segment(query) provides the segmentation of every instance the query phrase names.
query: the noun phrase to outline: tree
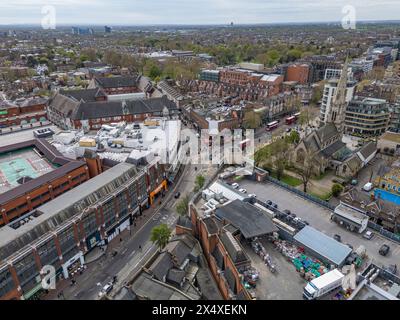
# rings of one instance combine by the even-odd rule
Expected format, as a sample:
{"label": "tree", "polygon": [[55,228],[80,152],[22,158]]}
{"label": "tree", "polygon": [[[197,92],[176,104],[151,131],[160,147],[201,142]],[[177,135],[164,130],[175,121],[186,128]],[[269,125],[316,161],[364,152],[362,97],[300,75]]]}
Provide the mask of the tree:
{"label": "tree", "polygon": [[298,173],[301,177],[301,178],[303,185],[303,190],[306,194],[307,192],[309,183],[314,171],[314,160],[313,162],[314,155],[309,152],[306,152],[303,163],[302,167],[297,169]]}
{"label": "tree", "polygon": [[334,197],[338,197],[340,195],[344,188],[343,187],[341,184],[335,183],[332,187],[331,192],[332,190],[332,194]]}
{"label": "tree", "polygon": [[185,197],[180,200],[176,207],[176,209],[177,213],[181,216],[184,216],[188,214],[189,206],[189,196],[186,195]]}
{"label": "tree", "polygon": [[165,224],[160,224],[162,225],[155,226],[151,231],[151,235],[150,240],[157,245],[160,251],[167,245],[171,236],[171,231],[167,225]]}
{"label": "tree", "polygon": [[244,128],[247,129],[255,129],[260,127],[262,122],[261,117],[260,115],[253,110],[249,111],[247,111],[244,116],[243,123]]}
{"label": "tree", "polygon": [[200,175],[197,175],[195,181],[195,192],[196,192],[203,188],[205,181],[205,180],[204,176]]}
{"label": "tree", "polygon": [[309,111],[308,108],[306,108],[302,111],[301,112],[299,118],[299,123],[301,126],[305,126],[304,125],[308,127],[311,120],[311,116]]}
{"label": "tree", "polygon": [[288,143],[293,144],[295,144],[299,143],[300,139],[300,135],[299,134],[296,130],[292,130],[288,136],[286,138]]}

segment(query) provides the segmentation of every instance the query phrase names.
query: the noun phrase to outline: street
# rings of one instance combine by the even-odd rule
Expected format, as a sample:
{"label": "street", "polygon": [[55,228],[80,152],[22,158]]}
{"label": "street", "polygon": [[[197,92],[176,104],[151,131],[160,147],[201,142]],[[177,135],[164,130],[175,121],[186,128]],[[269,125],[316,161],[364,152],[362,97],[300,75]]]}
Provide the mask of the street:
{"label": "street", "polygon": [[[152,228],[161,223],[165,223],[173,230],[178,216],[175,211],[175,207],[182,197],[193,190],[196,176],[201,173],[205,176],[212,174],[213,170],[207,170],[209,166],[203,166],[199,165],[196,171],[194,165],[187,165],[181,176],[168,192],[164,199],[157,199],[154,206],[144,212],[136,227],[131,226],[131,230],[132,236],[127,229],[109,243],[106,253],[96,261],[88,264],[86,269],[83,274],[75,277],[76,284],[71,287],[70,280],[64,280],[58,285],[56,290],[49,293],[44,299],[56,299],[58,293],[62,291],[65,299],[70,300],[93,300],[98,298],[98,294],[103,286],[108,282],[116,275],[118,280],[111,295],[116,292],[129,280],[131,276],[141,268],[143,264],[158,248],[149,240]],[[175,199],[174,194],[179,191],[181,194],[180,198]],[[118,252],[114,257],[111,254],[114,249]],[[159,200],[163,203],[158,206]]]}

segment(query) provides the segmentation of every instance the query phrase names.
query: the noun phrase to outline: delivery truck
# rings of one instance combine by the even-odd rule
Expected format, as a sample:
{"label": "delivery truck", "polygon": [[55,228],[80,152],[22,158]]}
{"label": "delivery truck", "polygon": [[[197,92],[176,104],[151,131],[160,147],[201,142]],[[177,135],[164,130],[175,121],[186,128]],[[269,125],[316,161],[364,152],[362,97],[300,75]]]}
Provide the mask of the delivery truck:
{"label": "delivery truck", "polygon": [[344,276],[337,268],[331,271],[314,279],[308,283],[304,289],[303,294],[303,298],[307,300],[311,300],[319,298],[332,291],[338,288],[342,285],[342,280]]}

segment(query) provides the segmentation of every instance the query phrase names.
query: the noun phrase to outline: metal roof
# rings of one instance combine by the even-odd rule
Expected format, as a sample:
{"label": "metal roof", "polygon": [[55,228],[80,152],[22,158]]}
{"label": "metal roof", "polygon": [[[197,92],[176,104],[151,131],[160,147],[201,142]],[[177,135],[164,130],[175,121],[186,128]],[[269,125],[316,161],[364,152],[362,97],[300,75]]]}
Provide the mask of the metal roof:
{"label": "metal roof", "polygon": [[216,209],[216,216],[221,219],[229,221],[233,225],[240,230],[243,236],[247,239],[272,233],[273,232],[278,231],[278,229],[273,223],[271,219],[266,216],[256,207],[246,202],[235,200],[223,206]]}
{"label": "metal roof", "polygon": [[306,226],[294,236],[294,239],[301,244],[310,249],[329,261],[337,265],[341,265],[351,252],[353,250],[349,247],[339,242],[319,231],[309,226]]}

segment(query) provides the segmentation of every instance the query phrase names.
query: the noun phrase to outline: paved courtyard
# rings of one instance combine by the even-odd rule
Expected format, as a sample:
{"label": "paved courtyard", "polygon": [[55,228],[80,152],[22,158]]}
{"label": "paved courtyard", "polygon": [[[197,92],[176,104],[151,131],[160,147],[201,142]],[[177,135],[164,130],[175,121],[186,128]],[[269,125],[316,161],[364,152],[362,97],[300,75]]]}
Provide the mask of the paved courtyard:
{"label": "paved courtyard", "polygon": [[[301,218],[309,222],[311,226],[324,233],[331,236],[338,233],[341,237],[343,243],[351,244],[355,249],[361,245],[365,247],[367,251],[367,255],[378,265],[400,264],[400,245],[381,236],[374,232],[375,236],[370,240],[363,239],[361,234],[351,232],[335,223],[330,220],[331,211],[322,207],[272,183],[259,183],[248,180],[242,180],[240,186],[246,188],[248,193],[253,193],[257,195],[258,199],[263,200],[271,200],[278,204],[280,210],[288,209]],[[378,250],[384,244],[388,244],[392,249],[386,257],[379,255]]]}
{"label": "paved courtyard", "polygon": [[276,272],[273,274],[261,259],[252,249],[249,245],[242,244],[246,251],[246,253],[250,258],[252,266],[256,268],[259,273],[259,279],[255,290],[257,300],[301,300],[303,290],[307,282],[296,272],[294,265],[289,262],[282,254],[275,249],[271,243],[265,240],[261,240],[264,247],[271,257],[277,268]]}

